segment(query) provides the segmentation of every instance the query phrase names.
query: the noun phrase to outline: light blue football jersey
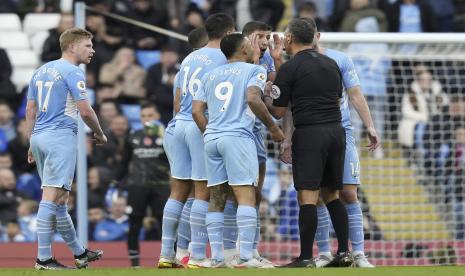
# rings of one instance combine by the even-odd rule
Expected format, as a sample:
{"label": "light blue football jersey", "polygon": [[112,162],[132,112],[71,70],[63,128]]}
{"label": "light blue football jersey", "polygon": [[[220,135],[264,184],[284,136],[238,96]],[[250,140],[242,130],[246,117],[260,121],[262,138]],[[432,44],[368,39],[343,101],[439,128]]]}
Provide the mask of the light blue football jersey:
{"label": "light blue football jersey", "polygon": [[[276,71],[273,58],[271,56],[269,52],[270,51],[266,51],[263,56],[263,57],[259,59],[259,65],[263,67],[266,71],[268,75],[270,73]],[[259,132],[263,129],[264,125],[257,117],[256,119],[253,131],[255,132]]]}
{"label": "light blue football jersey", "polygon": [[255,120],[255,116],[248,106],[247,99],[247,87],[256,86],[263,92],[267,77],[266,70],[260,66],[243,62],[233,62],[221,66],[207,73],[202,79],[203,84],[194,97],[194,100],[206,102],[209,110],[209,118],[206,130],[204,134],[204,141],[206,142],[221,136],[243,136],[253,138],[253,127]]}
{"label": "light blue football jersey", "polygon": [[201,84],[201,80],[204,74],[217,67],[226,63],[226,58],[219,48],[210,48],[204,47],[189,54],[182,62],[178,76],[177,86],[181,88],[180,110],[176,115],[176,120],[183,120],[192,121],[192,103],[193,95],[198,91]]}
{"label": "light blue football jersey", "polygon": [[[175,114],[176,116],[175,111],[173,106],[173,115],[172,119],[168,122],[166,129],[166,131],[170,130],[171,131],[175,124],[176,121]],[[178,85],[178,79],[179,73],[180,72],[176,73],[173,84],[173,100],[176,96],[176,91],[179,86]]]}
{"label": "light blue football jersey", "polygon": [[80,68],[66,60],[60,59],[43,64],[34,74],[29,84],[27,98],[36,102],[38,108],[36,122],[32,134],[40,133],[44,131],[51,130],[70,129],[77,133],[77,119],[78,113],[76,101],[87,99],[87,95],[85,81],[85,75]]}
{"label": "light blue football jersey", "polygon": [[350,120],[350,116],[349,99],[346,90],[355,86],[360,86],[360,82],[353,62],[351,58],[346,54],[342,52],[335,50],[329,49],[325,49],[324,54],[334,60],[337,64],[341,72],[343,80],[343,84],[344,88],[343,95],[341,101],[341,106],[340,106],[342,118],[342,126],[347,130],[352,130],[353,128]]}

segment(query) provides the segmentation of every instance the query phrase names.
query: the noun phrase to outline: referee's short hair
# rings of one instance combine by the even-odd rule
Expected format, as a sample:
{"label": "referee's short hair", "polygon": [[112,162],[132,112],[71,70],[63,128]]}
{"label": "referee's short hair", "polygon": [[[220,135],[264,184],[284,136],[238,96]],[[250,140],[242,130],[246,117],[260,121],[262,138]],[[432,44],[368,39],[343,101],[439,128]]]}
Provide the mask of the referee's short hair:
{"label": "referee's short hair", "polygon": [[226,36],[221,40],[220,44],[220,48],[223,53],[227,59],[230,59],[236,52],[242,44],[245,37],[240,33],[233,33]]}
{"label": "referee's short hair", "polygon": [[296,18],[298,19],[292,19],[289,23],[287,27],[287,32],[291,34],[294,38],[297,43],[308,45],[308,44],[312,44],[315,32],[316,32],[316,24],[313,24],[306,19]]}

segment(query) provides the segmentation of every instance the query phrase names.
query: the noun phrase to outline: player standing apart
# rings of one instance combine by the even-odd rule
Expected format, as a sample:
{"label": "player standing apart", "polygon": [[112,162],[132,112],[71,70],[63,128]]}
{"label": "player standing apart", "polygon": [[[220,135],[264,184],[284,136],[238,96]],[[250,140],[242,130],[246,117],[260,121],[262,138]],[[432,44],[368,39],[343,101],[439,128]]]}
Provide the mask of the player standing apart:
{"label": "player standing apart", "polygon": [[82,29],[74,28],[64,31],[60,37],[61,59],[49,62],[40,67],[34,74],[29,84],[27,99],[26,116],[30,145],[28,153],[28,163],[36,162],[38,173],[41,179],[43,192],[37,216],[38,254],[35,268],[40,270],[59,269],[68,268],[53,258],[51,247],[52,237],[56,229],[73,253],[75,262],[77,268],[85,268],[90,262],[100,259],[103,253],[101,250],[92,251],[83,247],[77,240],[73,223],[67,209],[68,196],[73,180],[77,154],[77,128],[78,110],[81,117],[94,133],[94,139],[97,145],[101,145],[107,142],[94,111],[88,102],[87,97],[84,73],[77,66],[82,63],[88,64],[95,52],[92,47],[92,34]]}
{"label": "player standing apart", "polygon": [[[280,143],[284,136],[278,126],[274,123],[261,98],[266,81],[266,71],[262,66],[252,65],[254,53],[251,42],[241,34],[235,34],[227,35],[221,42],[221,50],[228,60],[227,64],[216,68],[205,75],[202,79],[202,86],[194,96],[193,109],[193,118],[204,135],[208,180],[208,188],[210,192],[210,204],[206,218],[208,232],[212,253],[211,267],[224,267],[223,242],[224,216],[223,212],[230,185],[238,202],[237,221],[240,250],[239,257],[233,261],[233,267],[246,267],[255,268],[274,267],[263,263],[253,257],[253,245],[255,237],[257,215],[255,197],[255,184],[258,173],[258,163],[256,159],[257,154],[254,140],[253,127],[256,115],[260,118],[269,129],[273,140]],[[208,120],[205,115],[207,106],[209,111]]]}
{"label": "player standing apart", "polygon": [[208,208],[209,194],[207,188],[207,175],[205,166],[204,145],[202,134],[192,118],[192,98],[201,86],[200,78],[207,72],[226,63],[226,59],[219,48],[221,39],[235,30],[234,21],[228,14],[218,13],[209,16],[204,24],[209,40],[206,46],[189,54],[182,63],[178,76],[178,82],[174,105],[176,114],[176,121],[174,135],[176,146],[173,151],[171,173],[176,194],[172,192],[164,208],[162,236],[162,247],[158,267],[168,267],[175,262],[174,244],[176,237],[177,228],[184,204],[190,192],[190,180],[194,182],[195,199],[192,205],[190,217],[191,233],[191,247],[192,253],[188,266],[192,268],[208,266],[209,262],[206,258],[206,249],[208,238],[205,223],[205,218]]}

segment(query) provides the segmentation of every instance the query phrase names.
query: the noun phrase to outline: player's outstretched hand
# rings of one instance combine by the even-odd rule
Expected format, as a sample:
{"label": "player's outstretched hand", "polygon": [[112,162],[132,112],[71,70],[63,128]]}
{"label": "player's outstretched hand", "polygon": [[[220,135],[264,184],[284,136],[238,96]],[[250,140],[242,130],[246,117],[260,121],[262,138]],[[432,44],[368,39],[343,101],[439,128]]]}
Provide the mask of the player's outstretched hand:
{"label": "player's outstretched hand", "polygon": [[367,147],[369,151],[373,151],[377,149],[380,145],[381,144],[380,139],[375,129],[374,128],[370,128],[368,129],[367,130],[368,136],[370,143]]}
{"label": "player's outstretched hand", "polygon": [[272,140],[275,142],[281,143],[284,139],[285,138],[283,133],[281,129],[276,125],[273,126],[273,127],[269,129]]}
{"label": "player's outstretched hand", "polygon": [[270,96],[271,98],[271,93],[273,85],[273,82],[269,81],[267,81],[267,82],[264,89],[264,96]]}
{"label": "player's outstretched hand", "polygon": [[28,151],[28,155],[27,160],[29,164],[33,164],[35,162],[33,154],[32,155],[32,151],[29,147]]}
{"label": "player's outstretched hand", "polygon": [[253,59],[255,64],[258,64],[260,57],[261,51],[260,49],[258,35],[256,34],[252,34],[250,37],[250,39],[253,51]]}
{"label": "player's outstretched hand", "polygon": [[270,54],[273,59],[280,59],[281,57],[284,46],[284,44],[283,39],[279,36],[280,35],[276,33],[274,34],[273,35],[274,47],[271,46],[271,42],[269,45],[269,48]]}
{"label": "player's outstretched hand", "polygon": [[287,164],[292,164],[292,159],[291,142],[288,140],[286,138],[280,146],[280,152],[279,157],[281,161]]}
{"label": "player's outstretched hand", "polygon": [[103,145],[107,143],[107,138],[104,134],[100,135],[97,135],[95,132],[94,135],[94,140],[97,146],[98,145]]}

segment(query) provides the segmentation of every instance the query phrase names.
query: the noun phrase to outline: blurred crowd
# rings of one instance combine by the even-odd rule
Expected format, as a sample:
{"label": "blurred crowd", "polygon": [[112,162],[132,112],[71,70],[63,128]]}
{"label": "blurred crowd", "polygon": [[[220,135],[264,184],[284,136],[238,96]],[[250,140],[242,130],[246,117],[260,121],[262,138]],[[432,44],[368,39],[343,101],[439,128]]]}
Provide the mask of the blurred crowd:
{"label": "blurred crowd", "polygon": [[[96,12],[87,12],[86,28],[94,34],[93,42],[96,53],[86,69],[88,94],[109,140],[108,144],[102,147],[93,147],[91,137],[87,140],[89,239],[98,241],[125,240],[128,230],[128,221],[125,191],[131,172],[127,158],[128,150],[127,145],[131,132],[145,128],[140,112],[142,103],[153,103],[156,110],[154,120],[159,125],[166,125],[172,117],[173,103],[173,82],[181,61],[191,50],[187,43],[106,17]],[[315,18],[320,31],[351,32],[465,32],[465,0],[293,0],[114,0],[86,0],[86,4],[98,11],[111,12],[187,35],[192,30],[201,25],[209,14],[219,12],[231,14],[236,20],[238,31],[249,20],[265,21],[276,31],[282,31],[287,8],[291,16]],[[408,131],[399,133],[399,140],[416,163],[432,175],[439,173],[434,169],[443,164],[430,164],[439,160],[450,170],[442,173],[451,177],[451,186],[462,195],[465,191],[465,126],[458,124],[465,117],[465,105],[460,93],[448,94],[426,65],[417,65],[413,71],[409,90],[394,92],[402,96],[400,126]],[[27,163],[28,140],[25,131],[24,117],[27,87],[15,87],[10,80],[13,68],[4,50],[0,49],[0,241],[35,241],[35,217],[41,195],[40,182],[34,166]],[[296,240],[298,235],[296,194],[292,187],[291,168],[281,166],[270,159],[262,208],[264,223],[275,227],[266,227],[267,236],[275,240]],[[61,54],[58,38],[63,31],[75,24],[71,11],[73,0],[1,0],[0,13],[18,13],[22,19],[26,13],[62,13],[59,25],[49,31],[40,58],[43,63],[60,58]],[[395,71],[395,61],[379,59],[375,65],[365,58],[353,58],[379,131],[383,137],[384,121],[388,118],[385,101],[391,91],[387,87],[389,74]],[[152,216],[144,218],[140,239],[151,240],[160,238],[160,221]],[[365,209],[368,238],[377,239],[382,237]],[[375,52],[383,51],[387,45],[353,45],[352,52],[371,50]],[[443,132],[445,126],[453,130],[448,138],[428,139]],[[75,195],[71,192],[69,208],[74,221],[76,212],[74,201]],[[435,143],[426,141],[440,141],[440,151]],[[277,151],[270,146],[270,157]]]}

